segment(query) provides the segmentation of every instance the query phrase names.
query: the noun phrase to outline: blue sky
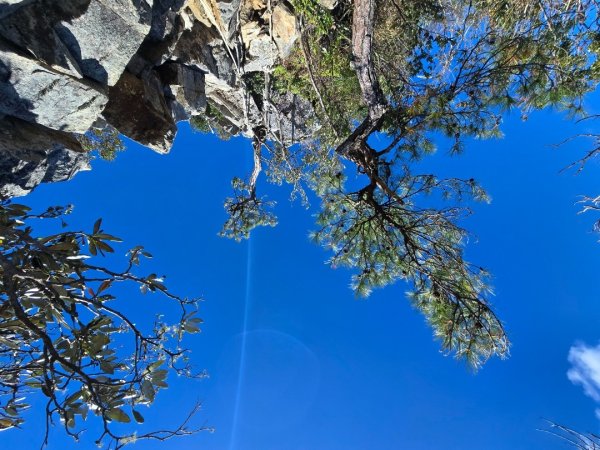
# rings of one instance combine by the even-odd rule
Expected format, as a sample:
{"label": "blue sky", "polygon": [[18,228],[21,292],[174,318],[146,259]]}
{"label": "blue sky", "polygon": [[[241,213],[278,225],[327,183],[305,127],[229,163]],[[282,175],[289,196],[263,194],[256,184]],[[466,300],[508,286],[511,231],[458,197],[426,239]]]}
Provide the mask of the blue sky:
{"label": "blue sky", "polygon": [[[441,354],[422,316],[407,303],[402,284],[377,291],[367,300],[356,300],[348,287],[350,272],[325,266],[326,252],[308,241],[315,211],[288,202],[289,189],[261,184],[262,192],[278,202],[279,226],[255,231],[250,241],[239,244],[216,236],[225,217],[222,204],[233,176],[245,176],[251,168],[251,143],[241,138],[223,142],[214,137],[194,133],[183,123],[171,154],[162,157],[128,140],[127,150],[112,163],[95,160],[92,172],[78,174],[72,182],[42,186],[22,201],[40,209],[51,204],[76,204],[68,223],[73,227],[91,227],[96,217],[103,217],[105,230],[124,239],[126,248],[143,243],[156,257],[146,265],[148,272],[166,273],[169,289],[184,295],[202,295],[203,333],[187,339],[195,366],[211,373],[206,380],[169,379],[170,389],[161,392],[152,408],[144,412],[147,429],[177,425],[197,399],[204,404],[193,424],[214,426],[216,431],[164,443],[138,443],[138,449],[268,450],[407,449],[562,449],[566,445],[536,430],[548,418],[584,431],[600,431],[600,423],[594,412],[600,405],[600,351],[594,348],[600,341],[600,289],[596,276],[600,260],[599,236],[591,233],[594,214],[578,215],[576,202],[580,194],[598,195],[599,166],[592,161],[579,176],[558,171],[585,151],[585,142],[556,149],[550,145],[595,124],[572,125],[558,114],[547,111],[531,115],[524,123],[516,115],[505,119],[503,140],[468,142],[464,156],[449,158],[443,148],[425,165],[441,175],[475,177],[492,196],[492,204],[474,205],[475,213],[464,224],[472,233],[466,256],[494,273],[495,304],[513,343],[509,360],[492,360],[476,375],[462,363]],[[33,408],[23,429],[0,434],[0,448],[38,449],[42,438],[42,413]],[[162,305],[151,298],[134,296],[119,303],[125,311],[157,311]],[[58,430],[51,435],[50,450],[75,446]],[[79,447],[93,448],[93,425]]]}

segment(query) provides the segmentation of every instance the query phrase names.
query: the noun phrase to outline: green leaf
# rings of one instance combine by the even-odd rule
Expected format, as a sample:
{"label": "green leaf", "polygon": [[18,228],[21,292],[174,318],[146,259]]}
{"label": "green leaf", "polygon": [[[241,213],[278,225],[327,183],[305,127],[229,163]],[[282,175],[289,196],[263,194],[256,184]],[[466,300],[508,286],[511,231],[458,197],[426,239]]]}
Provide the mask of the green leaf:
{"label": "green leaf", "polygon": [[75,402],[75,401],[81,397],[81,391],[77,391],[66,399],[64,403],[66,405],[68,405]]}
{"label": "green leaf", "polygon": [[114,408],[106,412],[106,417],[112,420],[123,423],[127,423],[132,422],[130,418],[122,409],[118,408]]}
{"label": "green leaf", "polygon": [[137,411],[133,409],[132,410],[132,411],[134,418],[137,423],[144,423],[144,417]]}
{"label": "green leaf", "polygon": [[89,249],[91,254],[95,256],[96,254],[97,256],[97,251],[95,243],[92,239],[89,239],[88,242]]}
{"label": "green leaf", "polygon": [[115,371],[115,367],[110,363],[105,361],[101,361],[100,363],[100,367],[103,372],[109,374],[113,375]]}
{"label": "green leaf", "polygon": [[163,381],[167,378],[168,372],[167,370],[161,369],[153,372],[151,376],[153,382],[154,381]]}
{"label": "green leaf", "polygon": [[100,286],[97,291],[97,295],[101,293],[103,291],[110,287],[113,281],[112,279],[108,279],[110,280],[105,280]]}
{"label": "green leaf", "polygon": [[147,380],[144,380],[141,385],[141,389],[142,393],[146,399],[150,402],[153,402],[155,397],[155,390],[151,382]]}
{"label": "green leaf", "polygon": [[114,252],[114,249],[110,246],[104,242],[100,240],[97,240],[95,243],[98,249],[103,250],[107,252],[112,253]]}
{"label": "green leaf", "polygon": [[13,203],[12,203],[7,207],[12,210],[16,210],[20,212],[25,213],[31,210],[31,208],[25,205]]}
{"label": "green leaf", "polygon": [[15,426],[16,424],[13,420],[5,418],[0,418],[0,430],[3,430],[11,428]]}
{"label": "green leaf", "polygon": [[149,371],[147,372],[151,372],[155,370],[163,364],[164,364],[165,360],[161,359],[149,365],[147,370]]}
{"label": "green leaf", "polygon": [[184,324],[184,331],[188,332],[189,333],[197,333],[201,330],[200,329],[196,324],[191,322],[192,321],[189,321]]}
{"label": "green leaf", "polygon": [[100,227],[102,222],[102,218],[99,218],[95,223],[93,229],[93,233],[96,234],[100,231]]}
{"label": "green leaf", "polygon": [[112,241],[117,242],[121,242],[123,241],[119,238],[105,233],[97,233],[96,232],[95,237],[99,239]]}

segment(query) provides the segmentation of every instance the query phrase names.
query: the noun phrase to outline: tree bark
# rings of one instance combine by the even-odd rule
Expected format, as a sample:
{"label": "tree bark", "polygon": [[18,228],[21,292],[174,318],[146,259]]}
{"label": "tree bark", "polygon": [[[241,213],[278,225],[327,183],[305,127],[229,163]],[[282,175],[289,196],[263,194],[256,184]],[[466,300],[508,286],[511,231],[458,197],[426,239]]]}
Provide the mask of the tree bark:
{"label": "tree bark", "polygon": [[378,120],[384,113],[386,109],[386,101],[378,81],[372,58],[372,44],[374,32],[374,22],[375,4],[376,0],[354,0],[354,5],[352,29],[352,41],[353,63],[361,89],[363,98],[369,109],[369,116],[372,121]]}
{"label": "tree bark", "polygon": [[360,87],[363,99],[368,108],[368,115],[360,125],[336,149],[337,153],[361,165],[369,149],[366,143],[369,136],[380,128],[383,121],[383,117],[388,107],[387,102],[379,84],[372,57],[372,44],[374,32],[374,26],[375,0],[354,0],[354,6],[352,28],[352,62]]}

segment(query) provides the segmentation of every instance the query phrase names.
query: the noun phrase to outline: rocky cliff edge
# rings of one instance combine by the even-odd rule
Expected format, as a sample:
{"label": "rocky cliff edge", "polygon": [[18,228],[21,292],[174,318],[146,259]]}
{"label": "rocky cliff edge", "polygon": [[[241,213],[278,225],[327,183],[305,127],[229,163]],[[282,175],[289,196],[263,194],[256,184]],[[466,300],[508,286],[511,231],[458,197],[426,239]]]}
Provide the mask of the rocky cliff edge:
{"label": "rocky cliff edge", "polygon": [[260,130],[288,145],[303,139],[311,132],[305,126],[312,111],[310,104],[289,93],[271,93],[256,102],[247,81],[251,79],[267,80],[274,66],[289,55],[298,38],[296,19],[290,5],[280,0],[0,0],[0,196],[24,195],[40,183],[70,179],[78,171],[89,170],[89,157],[78,138],[93,128],[112,126],[122,134],[160,153],[169,153],[177,130],[176,122],[203,116],[209,107],[227,133],[253,137]]}

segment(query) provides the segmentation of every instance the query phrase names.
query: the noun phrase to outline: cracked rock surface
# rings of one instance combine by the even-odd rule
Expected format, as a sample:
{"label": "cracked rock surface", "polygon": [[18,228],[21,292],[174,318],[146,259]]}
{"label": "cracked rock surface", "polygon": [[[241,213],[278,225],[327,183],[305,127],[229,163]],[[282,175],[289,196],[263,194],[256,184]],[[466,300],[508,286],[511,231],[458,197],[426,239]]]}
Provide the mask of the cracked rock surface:
{"label": "cracked rock surface", "polygon": [[67,180],[80,171],[90,169],[88,153],[82,148],[78,136],[87,132],[93,124],[102,122],[115,128],[122,134],[160,153],[169,153],[177,131],[176,123],[212,111],[227,132],[252,137],[255,129],[265,129],[287,144],[301,141],[312,132],[306,125],[312,106],[290,94],[272,93],[267,112],[262,102],[256,103],[244,82],[250,74],[270,73],[273,67],[289,55],[298,38],[295,18],[289,6],[279,1],[245,0],[0,0],[0,196],[23,196],[40,183]]}

